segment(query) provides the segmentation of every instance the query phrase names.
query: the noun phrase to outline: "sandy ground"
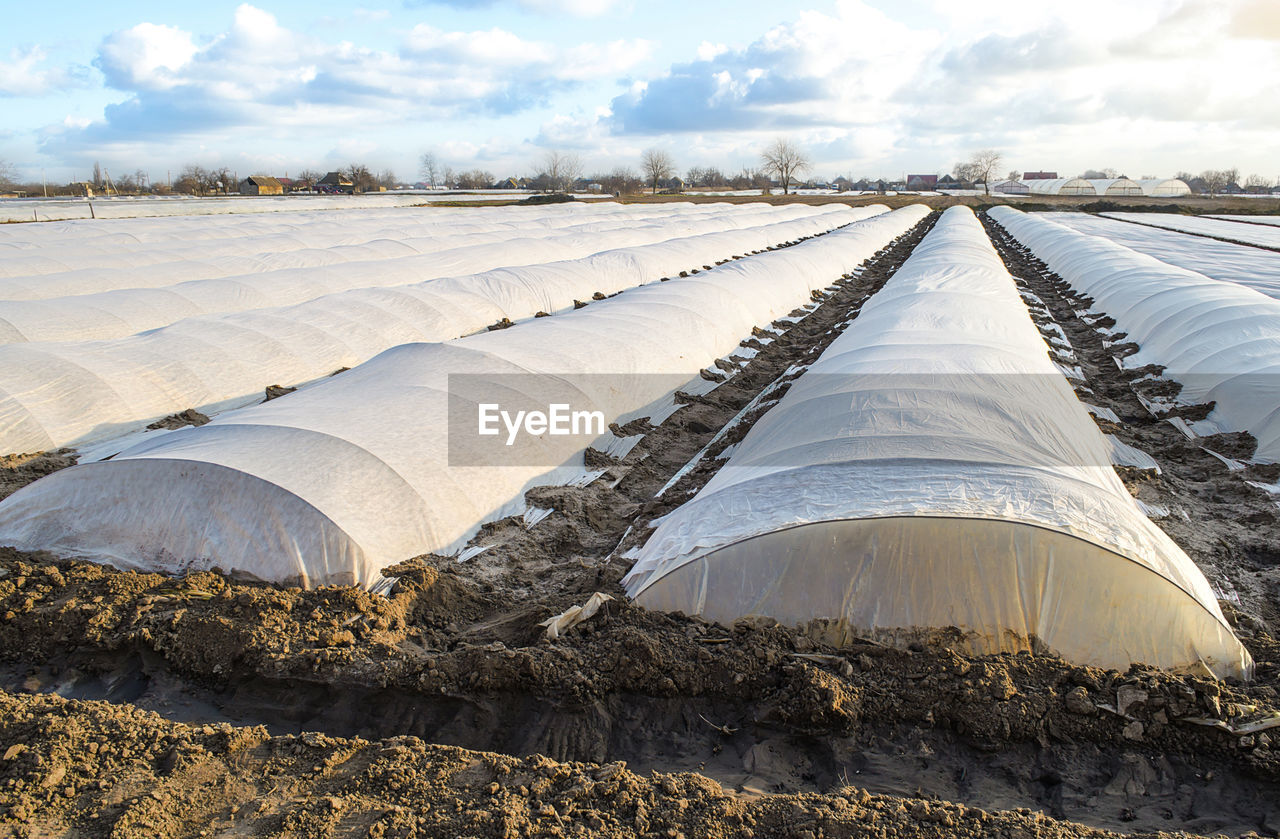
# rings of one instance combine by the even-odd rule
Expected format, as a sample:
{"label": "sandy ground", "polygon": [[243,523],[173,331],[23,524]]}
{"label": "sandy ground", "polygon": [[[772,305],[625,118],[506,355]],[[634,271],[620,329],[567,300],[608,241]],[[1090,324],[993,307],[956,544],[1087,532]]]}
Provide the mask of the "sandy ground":
{"label": "sandy ground", "polygon": [[[821,351],[906,257],[933,218],[852,276],[836,279],[821,306],[757,353],[745,370],[654,429],[626,456],[590,487],[535,489],[530,503],[556,511],[532,528],[513,518],[487,526],[475,542],[494,546],[468,563],[426,555],[387,571],[398,580],[388,598],[340,587],[303,591],[233,581],[209,572],[176,579],[0,549],[0,835],[37,836],[726,836],[1052,836],[1280,833],[1280,729],[1251,730],[1280,703],[1277,524],[1273,503],[1172,426],[1145,413],[1093,327],[1074,313],[1086,305],[1008,242],[997,241],[1042,322],[1062,325],[1088,378],[1081,396],[1121,417],[1104,429],[1157,457],[1162,471],[1123,475],[1140,499],[1187,513],[1159,520],[1223,593],[1229,615],[1258,663],[1258,680],[1245,686],[1134,668],[1127,673],[1072,666],[1050,655],[962,656],[947,648],[947,633],[904,650],[867,641],[839,651],[765,620],[725,626],[630,607],[617,584],[630,565],[615,550],[708,480],[719,461],[708,457],[658,500],[654,494],[763,388]],[[594,617],[550,640],[538,623],[597,592],[614,596]],[[60,461],[10,463],[13,486]],[[1214,445],[1247,448],[1252,442],[1238,435]],[[748,422],[716,444],[730,445]]]}

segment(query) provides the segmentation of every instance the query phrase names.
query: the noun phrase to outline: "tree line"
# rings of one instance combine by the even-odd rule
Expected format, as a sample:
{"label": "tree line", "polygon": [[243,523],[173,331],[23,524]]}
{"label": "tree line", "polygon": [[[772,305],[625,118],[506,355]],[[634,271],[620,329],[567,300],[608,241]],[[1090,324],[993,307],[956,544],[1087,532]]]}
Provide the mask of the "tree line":
{"label": "tree line", "polygon": [[[545,151],[531,177],[511,177],[499,182],[492,172],[478,168],[457,172],[428,150],[419,157],[421,185],[452,189],[525,188],[537,191],[566,193],[590,187],[618,195],[679,190],[683,188],[742,190],[780,188],[785,195],[796,187],[815,183],[802,179],[813,167],[808,152],[788,138],[777,138],[760,151],[757,164],[728,175],[716,166],[692,166],[680,177],[674,156],[663,148],[644,149],[635,168],[626,165],[587,174],[578,153],[556,149]],[[113,176],[95,161],[89,180],[66,185],[21,183],[15,166],[0,159],[0,190],[15,190],[31,194],[68,195],[83,194],[86,182],[98,194],[176,193],[203,196],[237,193],[240,176],[226,166],[208,168],[192,163],[156,182],[142,168]],[[1242,179],[1238,168],[1204,170],[1197,175],[1184,170],[1174,174],[1198,194],[1267,193],[1277,184],[1270,178],[1255,174]],[[1005,156],[996,149],[981,149],[953,166],[948,182],[958,186],[980,186],[989,193]],[[336,171],[359,192],[408,186],[389,168],[375,173],[364,163],[352,163]],[[908,188],[894,179],[838,177],[831,182],[840,188]],[[287,189],[314,190],[326,174],[305,168],[287,181]],[[1114,168],[1086,169],[1079,177],[1090,179],[1125,177]],[[1006,172],[1006,179],[1019,180],[1023,174],[1015,170]]]}

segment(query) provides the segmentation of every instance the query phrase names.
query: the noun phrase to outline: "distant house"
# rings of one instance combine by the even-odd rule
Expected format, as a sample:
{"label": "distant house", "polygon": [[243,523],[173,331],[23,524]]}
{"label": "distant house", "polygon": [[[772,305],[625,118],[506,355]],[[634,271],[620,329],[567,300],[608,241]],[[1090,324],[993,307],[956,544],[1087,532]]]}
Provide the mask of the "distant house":
{"label": "distant house", "polygon": [[284,187],[279,180],[273,177],[260,175],[251,175],[240,182],[238,191],[242,195],[260,196],[265,195],[284,195]]}
{"label": "distant house", "polygon": [[317,182],[316,186],[319,191],[330,193],[354,194],[354,184],[350,179],[336,171],[327,173],[324,177]]}
{"label": "distant house", "polygon": [[913,174],[907,176],[906,183],[906,189],[916,191],[932,191],[936,189],[939,179],[937,175],[921,175]]}
{"label": "distant house", "polygon": [[1038,172],[1029,172],[1023,173],[1022,181],[1033,180],[1059,179],[1058,172],[1040,171]]}
{"label": "distant house", "polygon": [[520,182],[515,177],[507,177],[496,185],[497,189],[517,190],[521,188]]}
{"label": "distant house", "polygon": [[946,174],[937,179],[934,188],[935,190],[954,189],[960,189],[964,188],[962,183],[950,175]]}

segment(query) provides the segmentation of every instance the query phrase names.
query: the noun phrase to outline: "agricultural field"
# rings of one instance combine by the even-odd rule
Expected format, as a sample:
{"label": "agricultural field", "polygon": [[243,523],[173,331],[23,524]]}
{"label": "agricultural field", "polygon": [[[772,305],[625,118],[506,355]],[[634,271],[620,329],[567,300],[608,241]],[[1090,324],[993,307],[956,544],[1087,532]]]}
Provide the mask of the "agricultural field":
{"label": "agricultural field", "polygon": [[849,203],[708,200],[495,207],[377,206],[10,224],[0,231],[0,834],[19,836],[519,837],[1010,837],[1280,835],[1280,267],[1268,220],[929,206],[909,196]]}

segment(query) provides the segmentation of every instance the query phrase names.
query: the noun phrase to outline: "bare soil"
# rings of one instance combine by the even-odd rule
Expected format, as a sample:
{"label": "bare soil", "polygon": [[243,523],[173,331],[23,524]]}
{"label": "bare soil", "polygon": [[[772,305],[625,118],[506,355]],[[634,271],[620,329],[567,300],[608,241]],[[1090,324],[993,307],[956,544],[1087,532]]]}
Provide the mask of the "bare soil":
{"label": "bare soil", "polygon": [[[348,587],[302,590],[239,582],[209,571],[178,579],[0,548],[0,835],[31,836],[581,836],[722,837],[971,836],[1042,837],[1280,832],[1280,729],[1246,733],[1240,727],[1275,710],[1280,686],[1275,505],[1170,425],[1147,415],[1068,289],[990,227],[1011,270],[1066,331],[1089,381],[1085,401],[1115,410],[1122,422],[1106,429],[1157,457],[1162,473],[1126,475],[1139,498],[1185,511],[1160,521],[1223,591],[1230,617],[1259,664],[1255,683],[1224,683],[1137,667],[1125,673],[1074,666],[1050,655],[964,656],[948,648],[946,631],[904,650],[867,641],[837,650],[765,619],[727,626],[632,607],[617,584],[630,565],[617,555],[657,517],[699,489],[722,461],[710,455],[658,499],[656,492],[759,393],[816,357],[903,262],[935,216],[852,275],[835,279],[817,309],[770,341],[747,342],[759,351],[740,372],[657,427],[619,429],[645,438],[588,487],[545,487],[529,493],[530,505],[555,511],[531,528],[517,517],[490,524],[474,540],[489,549],[468,562],[426,555],[386,571],[396,581],[386,598]],[[551,640],[539,624],[599,591],[614,597],[593,617]],[[740,438],[768,401],[710,448],[713,455]]]}

